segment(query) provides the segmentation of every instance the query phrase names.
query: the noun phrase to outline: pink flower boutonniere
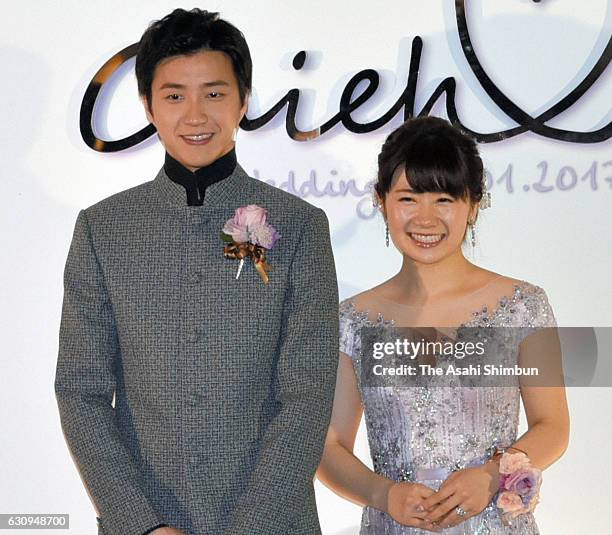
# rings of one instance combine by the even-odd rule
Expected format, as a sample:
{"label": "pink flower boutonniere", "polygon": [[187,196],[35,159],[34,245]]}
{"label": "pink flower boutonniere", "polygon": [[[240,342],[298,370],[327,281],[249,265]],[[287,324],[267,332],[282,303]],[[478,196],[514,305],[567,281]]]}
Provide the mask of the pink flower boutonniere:
{"label": "pink flower boutonniere", "polygon": [[224,246],[224,254],[225,258],[239,259],[240,262],[236,276],[236,280],[240,275],[246,257],[251,258],[264,283],[269,283],[268,273],[270,266],[266,261],[266,252],[272,249],[281,235],[267,221],[267,210],[257,205],[248,205],[236,209],[233,217],[226,222],[222,230],[221,239],[228,244]]}

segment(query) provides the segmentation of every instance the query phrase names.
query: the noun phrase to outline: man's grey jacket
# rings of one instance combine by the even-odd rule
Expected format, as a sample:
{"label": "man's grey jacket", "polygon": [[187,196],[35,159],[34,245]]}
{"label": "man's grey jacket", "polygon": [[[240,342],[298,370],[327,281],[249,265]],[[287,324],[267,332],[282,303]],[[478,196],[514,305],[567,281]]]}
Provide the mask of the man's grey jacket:
{"label": "man's grey jacket", "polygon": [[[312,481],[320,458],[331,412],[338,357],[338,294],[326,213],[296,197],[253,178],[238,165],[231,176],[208,187],[203,206],[187,206],[185,188],[171,181],[162,168],[155,179],[107,198],[79,212],[65,268],[64,289],[55,389],[64,435],[99,514],[100,535],[138,535],[163,522],[192,535],[310,535],[320,533]],[[265,285],[251,261],[247,259],[237,280],[238,261],[224,258],[221,228],[238,207],[254,203],[268,210],[268,221],[282,236],[266,257],[271,267],[269,284]]]}

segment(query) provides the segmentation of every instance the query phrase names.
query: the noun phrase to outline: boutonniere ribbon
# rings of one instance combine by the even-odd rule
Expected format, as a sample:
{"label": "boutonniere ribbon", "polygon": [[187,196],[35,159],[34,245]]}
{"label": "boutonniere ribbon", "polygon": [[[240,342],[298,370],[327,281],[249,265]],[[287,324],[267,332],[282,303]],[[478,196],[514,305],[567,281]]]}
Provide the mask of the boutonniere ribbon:
{"label": "boutonniere ribbon", "polygon": [[240,260],[236,276],[236,280],[240,275],[246,258],[251,258],[255,267],[266,285],[269,281],[268,271],[272,268],[266,261],[266,252],[272,249],[281,235],[267,221],[267,210],[257,205],[248,205],[236,209],[233,217],[226,222],[222,230],[221,239],[228,244],[224,246],[224,256],[227,258]]}

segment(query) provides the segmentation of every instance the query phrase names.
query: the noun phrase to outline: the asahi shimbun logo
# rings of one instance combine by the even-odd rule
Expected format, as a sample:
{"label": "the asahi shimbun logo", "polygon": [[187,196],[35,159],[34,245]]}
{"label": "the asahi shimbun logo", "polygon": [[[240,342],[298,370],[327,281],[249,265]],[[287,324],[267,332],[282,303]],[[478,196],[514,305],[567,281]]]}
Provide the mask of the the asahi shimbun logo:
{"label": "the asahi shimbun logo", "polygon": [[[597,130],[585,132],[570,131],[549,126],[546,123],[571,107],[589,90],[602,74],[612,59],[612,38],[608,42],[600,58],[586,76],[572,91],[546,111],[534,117],[523,110],[498,88],[485,71],[473,48],[466,19],[464,0],[456,0],[455,6],[457,27],[463,52],[472,71],[486,93],[507,116],[516,122],[518,126],[498,132],[486,133],[473,131],[461,123],[455,104],[456,80],[452,77],[444,78],[421,110],[415,111],[415,100],[423,43],[420,37],[413,38],[408,78],[405,89],[389,110],[380,117],[368,123],[359,123],[350,115],[372,97],[377,91],[381,77],[374,69],[365,69],[354,75],[347,83],[341,95],[338,112],[317,128],[307,131],[299,131],[295,120],[300,98],[300,89],[292,88],[271,108],[260,117],[244,118],[240,126],[247,131],[257,130],[269,122],[286,107],[286,131],[291,138],[297,141],[307,141],[321,136],[340,123],[349,131],[359,134],[371,132],[383,127],[401,111],[404,119],[416,115],[428,115],[439,98],[445,95],[447,116],[451,121],[483,143],[499,141],[530,131],[548,138],[574,143],[596,143],[610,139],[612,132],[612,122]],[[80,109],[80,128],[83,139],[88,146],[100,152],[116,152],[134,146],[155,134],[155,127],[150,124],[134,134],[119,140],[103,140],[97,137],[92,128],[94,106],[102,86],[124,62],[137,54],[138,42],[118,52],[99,69],[86,90]],[[306,59],[306,51],[301,51],[293,58],[293,67],[297,70],[302,68]],[[354,97],[355,91],[362,82],[366,83],[366,88]]]}

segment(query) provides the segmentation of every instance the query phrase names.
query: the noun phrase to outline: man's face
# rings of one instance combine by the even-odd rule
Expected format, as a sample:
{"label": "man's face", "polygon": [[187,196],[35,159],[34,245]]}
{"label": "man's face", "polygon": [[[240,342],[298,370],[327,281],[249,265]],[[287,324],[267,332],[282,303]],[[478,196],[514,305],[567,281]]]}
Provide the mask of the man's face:
{"label": "man's face", "polygon": [[234,148],[234,133],[246,111],[247,97],[243,104],[240,100],[238,85],[229,56],[223,52],[206,50],[189,55],[181,55],[165,59],[157,65],[152,83],[151,110],[144,101],[147,119],[155,125],[164,147],[171,156],[192,171],[208,165]]}

